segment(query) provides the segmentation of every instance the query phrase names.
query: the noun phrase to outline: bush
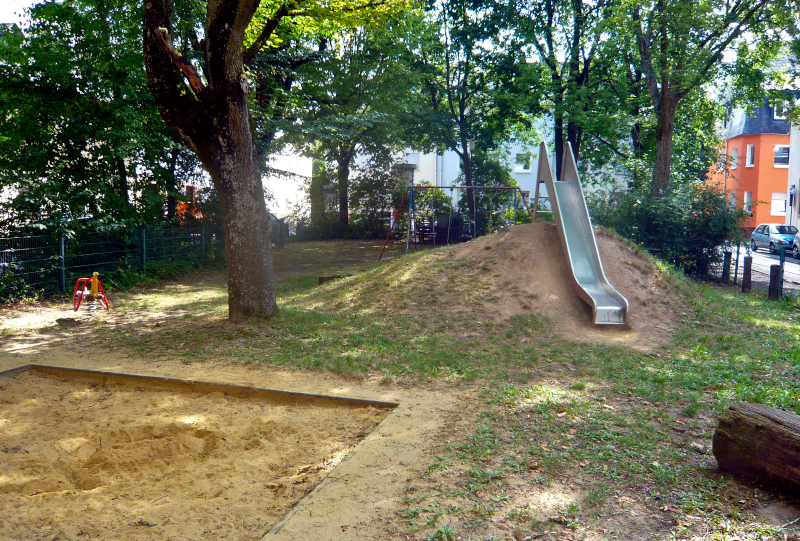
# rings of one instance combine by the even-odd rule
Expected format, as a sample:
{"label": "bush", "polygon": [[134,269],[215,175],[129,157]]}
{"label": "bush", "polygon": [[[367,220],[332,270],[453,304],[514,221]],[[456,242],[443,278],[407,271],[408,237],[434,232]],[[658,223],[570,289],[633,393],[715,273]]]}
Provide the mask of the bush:
{"label": "bush", "polygon": [[710,266],[721,261],[723,248],[727,244],[741,241],[741,227],[748,214],[730,203],[729,193],[714,186],[700,184],[686,186],[661,198],[650,198],[649,187],[623,192],[600,193],[589,197],[589,205],[594,223],[615,230],[618,234],[635,242],[662,259],[684,269],[688,274],[703,275],[707,273]]}
{"label": "bush", "polygon": [[13,302],[35,300],[42,296],[42,291],[26,283],[23,275],[17,272],[22,270],[16,263],[9,264],[0,264],[0,304],[8,304]]}

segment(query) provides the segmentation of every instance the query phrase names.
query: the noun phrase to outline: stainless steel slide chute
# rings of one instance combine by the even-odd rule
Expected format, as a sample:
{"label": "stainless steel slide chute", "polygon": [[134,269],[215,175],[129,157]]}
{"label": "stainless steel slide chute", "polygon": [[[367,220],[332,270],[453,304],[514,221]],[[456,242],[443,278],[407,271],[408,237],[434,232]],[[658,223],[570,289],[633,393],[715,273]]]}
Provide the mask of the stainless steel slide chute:
{"label": "stainless steel slide chute", "polygon": [[563,250],[570,268],[573,285],[579,297],[591,306],[595,325],[626,325],[628,310],[628,301],[609,282],[604,272],[583,191],[580,182],[571,146],[566,144],[561,170],[561,181],[554,181],[545,143],[541,143],[538,164],[538,175],[537,182],[545,183]]}

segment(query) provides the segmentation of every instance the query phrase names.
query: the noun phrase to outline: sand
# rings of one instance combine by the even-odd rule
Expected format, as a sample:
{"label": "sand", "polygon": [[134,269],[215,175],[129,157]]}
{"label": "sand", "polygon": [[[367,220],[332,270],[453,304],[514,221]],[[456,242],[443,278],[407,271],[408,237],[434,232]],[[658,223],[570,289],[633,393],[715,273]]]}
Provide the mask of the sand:
{"label": "sand", "polygon": [[115,385],[94,385],[28,373],[0,381],[0,493],[3,499],[0,531],[12,538],[38,540],[87,536],[92,539],[216,539],[222,536],[243,540],[259,539],[352,450],[391,410],[365,407],[275,404],[262,399],[241,399],[218,392],[203,394]]}

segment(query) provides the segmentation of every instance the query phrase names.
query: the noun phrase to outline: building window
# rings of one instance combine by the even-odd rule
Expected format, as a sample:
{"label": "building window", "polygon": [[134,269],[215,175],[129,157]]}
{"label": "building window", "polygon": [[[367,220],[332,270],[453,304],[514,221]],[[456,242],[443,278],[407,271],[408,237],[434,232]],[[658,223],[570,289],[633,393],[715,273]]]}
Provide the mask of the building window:
{"label": "building window", "polygon": [[746,162],[746,167],[753,167],[754,165],[755,145],[747,145]]}
{"label": "building window", "polygon": [[743,197],[743,210],[748,213],[752,213],[752,191],[745,191]]}
{"label": "building window", "polygon": [[776,145],[774,151],[775,151],[774,166],[778,168],[788,168],[789,162],[789,151],[790,147],[787,145]]}
{"label": "building window", "polygon": [[530,153],[515,153],[514,172],[531,172],[531,157]]}
{"label": "building window", "polygon": [[770,216],[786,216],[786,204],[787,202],[786,197],[787,193],[774,192],[772,194],[771,209]]}
{"label": "building window", "polygon": [[777,102],[773,104],[773,119],[778,120],[786,120],[786,115],[785,104],[781,102]]}
{"label": "building window", "polygon": [[731,169],[736,169],[737,167],[738,153],[738,147],[735,147],[731,149]]}

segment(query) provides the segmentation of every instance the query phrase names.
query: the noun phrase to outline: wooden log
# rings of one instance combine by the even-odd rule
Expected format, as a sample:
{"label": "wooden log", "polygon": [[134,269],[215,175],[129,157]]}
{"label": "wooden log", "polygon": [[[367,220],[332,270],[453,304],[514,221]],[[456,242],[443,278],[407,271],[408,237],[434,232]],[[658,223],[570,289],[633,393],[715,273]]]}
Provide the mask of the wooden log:
{"label": "wooden log", "polygon": [[796,495],[800,495],[800,416],[759,404],[745,403],[735,403],[721,417],[713,438],[713,453],[721,469],[744,476],[752,480],[779,488]]}
{"label": "wooden log", "polygon": [[331,276],[320,276],[318,280],[318,285],[322,285],[325,283],[343,278],[351,276],[352,275],[333,275]]}

